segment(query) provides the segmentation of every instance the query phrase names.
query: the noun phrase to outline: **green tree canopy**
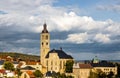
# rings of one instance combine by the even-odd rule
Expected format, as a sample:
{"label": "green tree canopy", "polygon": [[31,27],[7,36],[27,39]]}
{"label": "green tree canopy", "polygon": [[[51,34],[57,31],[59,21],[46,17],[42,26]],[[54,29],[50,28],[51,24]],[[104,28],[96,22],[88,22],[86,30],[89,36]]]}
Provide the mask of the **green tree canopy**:
{"label": "green tree canopy", "polygon": [[[115,78],[114,75],[114,73],[113,72],[109,72],[109,74],[107,74],[104,72],[100,70],[97,70],[97,72],[92,72],[91,70],[90,75],[88,78]],[[116,76],[116,78],[117,78],[117,77]]]}
{"label": "green tree canopy", "polygon": [[107,76],[109,78],[113,78],[114,74],[111,70]]}
{"label": "green tree canopy", "polygon": [[68,76],[64,73],[60,74],[59,71],[57,74],[56,72],[56,76],[55,74],[52,78],[75,78],[73,76],[69,75]]}
{"label": "green tree canopy", "polygon": [[33,73],[36,78],[38,77],[42,78],[43,76],[43,74],[38,70],[37,70]]}
{"label": "green tree canopy", "polygon": [[107,74],[101,71],[99,72],[98,73],[98,78],[106,78],[107,76]]}
{"label": "green tree canopy", "polygon": [[98,74],[94,72],[90,71],[90,76],[87,78],[98,78]]}
{"label": "green tree canopy", "polygon": [[21,73],[20,68],[19,70],[17,67],[16,72],[18,76],[18,78],[19,78],[20,75],[21,77],[22,71]]}
{"label": "green tree canopy", "polygon": [[72,73],[73,71],[73,65],[74,61],[72,60],[68,60],[65,65],[66,67],[65,68],[65,72],[68,73]]}
{"label": "green tree canopy", "polygon": [[115,63],[115,64],[117,67],[117,73],[116,77],[119,78],[120,78],[120,64],[119,63]]}
{"label": "green tree canopy", "polygon": [[15,68],[14,67],[13,63],[12,63],[8,61],[4,62],[4,66],[3,64],[4,69],[12,71],[14,71]]}

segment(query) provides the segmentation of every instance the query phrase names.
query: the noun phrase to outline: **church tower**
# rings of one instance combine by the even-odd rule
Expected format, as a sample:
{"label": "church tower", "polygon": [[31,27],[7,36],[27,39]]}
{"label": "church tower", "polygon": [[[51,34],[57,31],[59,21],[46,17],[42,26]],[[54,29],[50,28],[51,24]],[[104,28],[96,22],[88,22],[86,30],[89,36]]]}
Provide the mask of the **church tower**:
{"label": "church tower", "polygon": [[40,40],[41,38],[40,43],[40,56],[41,64],[44,66],[46,66],[46,62],[45,58],[48,53],[50,50],[50,35],[47,29],[47,27],[46,22],[43,26],[43,29],[41,33]]}

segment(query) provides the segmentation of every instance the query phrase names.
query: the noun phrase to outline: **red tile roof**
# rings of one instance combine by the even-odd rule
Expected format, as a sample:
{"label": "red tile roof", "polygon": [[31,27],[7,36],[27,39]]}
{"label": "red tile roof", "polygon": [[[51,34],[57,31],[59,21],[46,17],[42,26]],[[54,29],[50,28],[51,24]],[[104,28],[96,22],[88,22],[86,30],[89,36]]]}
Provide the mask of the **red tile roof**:
{"label": "red tile roof", "polygon": [[34,77],[33,72],[29,70],[25,72],[31,77]]}
{"label": "red tile roof", "polygon": [[79,67],[84,69],[88,68],[92,68],[93,67],[89,64],[79,64]]}
{"label": "red tile roof", "polygon": [[6,73],[4,69],[0,69],[0,73]]}
{"label": "red tile roof", "polygon": [[40,66],[40,62],[36,62],[32,61],[31,63],[31,61],[27,61],[26,64],[27,65],[36,65],[38,63]]}

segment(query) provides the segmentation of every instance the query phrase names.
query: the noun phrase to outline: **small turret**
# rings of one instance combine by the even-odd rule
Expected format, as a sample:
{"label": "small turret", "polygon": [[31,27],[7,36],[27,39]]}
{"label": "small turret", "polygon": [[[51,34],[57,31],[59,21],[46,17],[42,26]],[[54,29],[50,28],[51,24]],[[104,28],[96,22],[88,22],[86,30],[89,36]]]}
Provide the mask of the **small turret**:
{"label": "small turret", "polygon": [[92,61],[94,63],[99,63],[99,60],[97,56],[95,56]]}

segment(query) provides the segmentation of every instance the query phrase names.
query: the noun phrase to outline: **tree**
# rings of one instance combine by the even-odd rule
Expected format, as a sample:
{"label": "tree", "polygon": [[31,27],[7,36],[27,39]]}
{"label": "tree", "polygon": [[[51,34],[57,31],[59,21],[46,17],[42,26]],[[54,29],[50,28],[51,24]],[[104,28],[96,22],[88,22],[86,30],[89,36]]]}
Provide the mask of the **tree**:
{"label": "tree", "polygon": [[114,74],[111,70],[107,76],[109,78],[113,78]]}
{"label": "tree", "polygon": [[115,63],[115,66],[117,66],[117,73],[116,78],[120,78],[120,64],[119,63]]}
{"label": "tree", "polygon": [[98,78],[106,78],[108,76],[103,72],[99,72],[98,74]]}
{"label": "tree", "polygon": [[38,70],[37,70],[33,73],[36,78],[38,77],[42,78],[43,76],[43,74]]}
{"label": "tree", "polygon": [[12,63],[8,61],[6,61],[6,63],[5,61],[3,65],[4,69],[12,71],[14,71],[15,68],[14,67],[13,63]]}
{"label": "tree", "polygon": [[105,73],[100,70],[98,70],[95,72],[90,71],[90,75],[89,78],[106,78],[107,76]]}
{"label": "tree", "polygon": [[72,73],[73,71],[73,65],[74,61],[72,60],[68,60],[65,65],[66,67],[65,68],[65,72],[68,73]]}
{"label": "tree", "polygon": [[66,78],[66,75],[64,73],[60,75],[60,78]]}
{"label": "tree", "polygon": [[68,76],[64,73],[60,74],[60,72],[57,73],[52,76],[52,78],[75,78],[73,76],[69,75]]}
{"label": "tree", "polygon": [[98,74],[94,72],[90,71],[90,76],[87,78],[98,78]]}
{"label": "tree", "polygon": [[16,70],[16,72],[18,76],[18,78],[19,78],[19,75],[20,77],[22,73],[18,67]]}
{"label": "tree", "polygon": [[71,76],[67,76],[67,78],[74,78],[74,77],[70,75]]}

